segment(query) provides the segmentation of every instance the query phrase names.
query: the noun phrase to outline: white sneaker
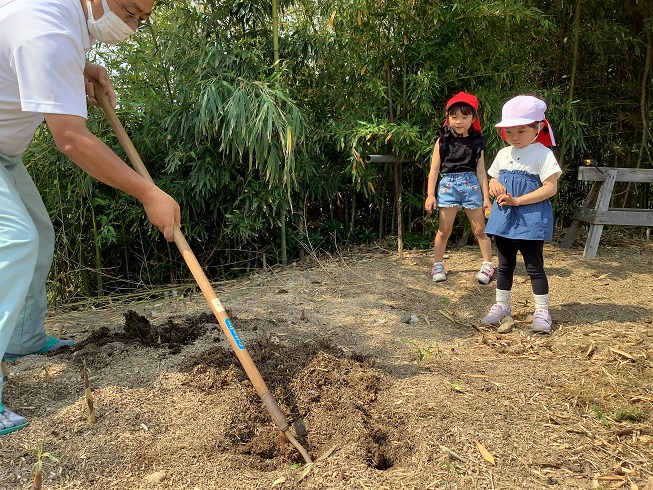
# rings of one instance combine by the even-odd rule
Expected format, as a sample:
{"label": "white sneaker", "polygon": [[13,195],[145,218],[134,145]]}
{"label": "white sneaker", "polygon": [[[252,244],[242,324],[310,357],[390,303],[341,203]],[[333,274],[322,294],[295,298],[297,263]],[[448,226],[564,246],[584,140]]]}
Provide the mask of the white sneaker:
{"label": "white sneaker", "polygon": [[511,315],[511,309],[502,306],[498,304],[494,304],[489,311],[488,315],[481,319],[481,323],[485,325],[499,325],[503,319]]}
{"label": "white sneaker", "polygon": [[536,309],[534,313],[533,320],[531,326],[532,332],[537,333],[547,334],[551,333],[552,329],[552,319],[550,314],[548,310]]}
{"label": "white sneaker", "polygon": [[495,272],[495,268],[493,266],[491,262],[483,262],[483,263],[479,271],[475,276],[478,282],[485,285],[489,283],[493,276]]}
{"label": "white sneaker", "polygon": [[444,266],[444,262],[437,262],[433,264],[431,272],[433,282],[442,282],[446,280],[446,275]]}

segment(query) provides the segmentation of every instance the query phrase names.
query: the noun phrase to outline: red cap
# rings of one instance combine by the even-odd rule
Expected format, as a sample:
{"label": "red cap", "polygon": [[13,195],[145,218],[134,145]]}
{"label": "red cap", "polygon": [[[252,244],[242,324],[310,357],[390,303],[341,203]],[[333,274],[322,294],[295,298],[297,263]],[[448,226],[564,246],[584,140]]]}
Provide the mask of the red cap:
{"label": "red cap", "polygon": [[446,107],[446,111],[455,103],[460,102],[465,103],[473,107],[476,112],[479,106],[478,99],[474,95],[463,92],[460,92],[454,96],[447,102]]}
{"label": "red cap", "polygon": [[[446,108],[447,112],[451,106],[456,103],[464,103],[472,107],[476,111],[478,111],[479,104],[477,99],[474,95],[464,92],[460,92],[447,101]],[[481,134],[481,128],[480,121],[478,117],[477,117],[472,125],[473,129]],[[445,120],[445,124],[448,122]]]}

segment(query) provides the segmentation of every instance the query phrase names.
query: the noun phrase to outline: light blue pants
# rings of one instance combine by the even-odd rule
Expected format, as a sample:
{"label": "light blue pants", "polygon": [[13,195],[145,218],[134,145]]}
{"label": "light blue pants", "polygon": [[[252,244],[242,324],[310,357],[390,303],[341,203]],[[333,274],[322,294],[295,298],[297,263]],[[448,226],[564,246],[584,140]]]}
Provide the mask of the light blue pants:
{"label": "light blue pants", "polygon": [[[20,156],[8,157],[0,154],[0,357],[7,352],[14,354],[27,354],[43,349],[47,339],[44,324],[47,303],[45,284],[52,261],[54,249],[54,232],[52,224],[39,192],[24,166]],[[2,403],[2,375],[0,371],[0,407]]]}

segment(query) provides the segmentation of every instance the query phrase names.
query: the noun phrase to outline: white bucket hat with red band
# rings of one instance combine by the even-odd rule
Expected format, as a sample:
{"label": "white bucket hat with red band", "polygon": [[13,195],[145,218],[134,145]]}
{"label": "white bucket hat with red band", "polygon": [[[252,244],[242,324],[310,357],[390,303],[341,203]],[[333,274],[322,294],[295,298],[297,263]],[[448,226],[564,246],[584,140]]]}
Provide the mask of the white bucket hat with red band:
{"label": "white bucket hat with red band", "polygon": [[535,122],[543,122],[543,125],[535,141],[537,141],[547,146],[555,146],[555,139],[551,128],[545,117],[545,113],[547,106],[545,102],[534,96],[522,95],[513,98],[504,104],[502,111],[502,120],[495,127],[501,128],[502,137],[505,139],[503,128],[529,125]]}

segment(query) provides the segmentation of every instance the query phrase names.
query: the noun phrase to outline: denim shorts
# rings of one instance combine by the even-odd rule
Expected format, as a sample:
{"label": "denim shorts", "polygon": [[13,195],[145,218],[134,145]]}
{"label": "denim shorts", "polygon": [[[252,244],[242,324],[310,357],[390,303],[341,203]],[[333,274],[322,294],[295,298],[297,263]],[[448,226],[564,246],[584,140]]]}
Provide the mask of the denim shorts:
{"label": "denim shorts", "polygon": [[483,207],[483,198],[481,188],[477,177],[474,172],[458,172],[456,173],[443,173],[438,186],[437,199],[437,205],[439,208],[454,207],[460,207],[468,209],[478,209]]}

